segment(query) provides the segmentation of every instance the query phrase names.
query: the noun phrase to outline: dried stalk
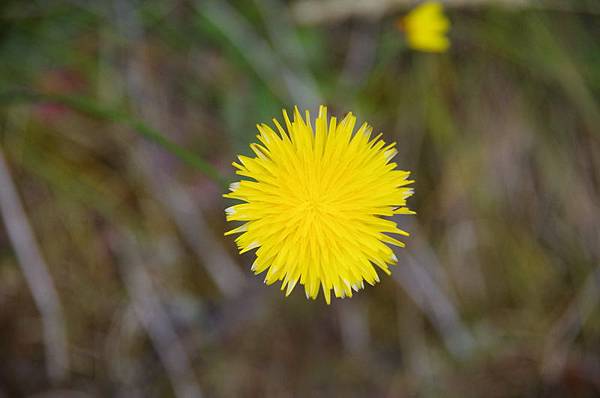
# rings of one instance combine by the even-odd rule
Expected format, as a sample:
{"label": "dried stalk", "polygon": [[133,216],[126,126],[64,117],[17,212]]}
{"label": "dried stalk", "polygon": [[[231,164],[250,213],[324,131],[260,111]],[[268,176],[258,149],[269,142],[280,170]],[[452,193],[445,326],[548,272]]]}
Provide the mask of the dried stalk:
{"label": "dried stalk", "polygon": [[54,382],[60,382],[68,377],[69,369],[69,359],[64,319],[62,308],[57,292],[47,266],[44,260],[22,204],[20,200],[1,147],[0,148],[0,209],[8,235],[14,249],[19,265],[32,294],[33,298],[42,318],[42,325],[46,355],[46,366],[49,378]]}
{"label": "dried stalk", "polygon": [[[304,0],[295,2],[292,6],[291,11],[294,19],[297,23],[307,25],[315,25],[342,21],[354,17],[374,19],[380,18],[387,14],[400,11],[416,5],[420,2],[416,0]],[[513,0],[447,0],[442,2],[448,7],[457,8],[488,6],[500,6],[518,9],[530,9],[551,10],[565,12],[578,12],[592,14],[600,14],[600,8],[579,8],[567,2],[555,1]]]}
{"label": "dried stalk", "polygon": [[192,366],[183,344],[180,340],[165,309],[160,300],[160,296],[156,289],[146,268],[149,256],[143,256],[136,241],[130,233],[121,231],[112,237],[110,243],[112,251],[116,254],[127,291],[130,297],[135,314],[150,338],[158,354],[178,398],[193,398],[202,396],[200,387],[196,381]]}

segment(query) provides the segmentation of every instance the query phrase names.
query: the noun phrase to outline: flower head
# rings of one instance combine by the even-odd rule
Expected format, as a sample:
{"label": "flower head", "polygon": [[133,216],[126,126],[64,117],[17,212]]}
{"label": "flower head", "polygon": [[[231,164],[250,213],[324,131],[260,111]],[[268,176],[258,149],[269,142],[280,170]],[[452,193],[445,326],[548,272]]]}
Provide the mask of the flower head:
{"label": "flower head", "polygon": [[277,120],[273,119],[277,132],[265,124],[258,125],[260,144],[250,144],[254,157],[239,156],[239,163],[233,162],[238,174],[250,179],[231,184],[230,191],[224,197],[244,201],[226,209],[227,221],[242,221],[242,225],[227,232],[226,235],[241,233],[235,240],[241,253],[256,249],[252,270],[257,274],[266,271],[265,283],[269,285],[282,280],[282,288],[288,296],[298,283],[303,285],[307,298],[316,298],[321,288],[328,304],[332,289],[336,297],[351,297],[353,293],[364,287],[364,281],[372,285],[379,281],[376,266],[390,275],[389,266],[398,260],[388,244],[403,247],[404,244],[391,235],[409,235],[388,218],[396,214],[414,214],[406,205],[406,199],[413,193],[407,171],[398,170],[391,160],[397,152],[393,144],[386,145],[381,136],[371,137],[372,128],[366,122],[353,134],[356,118],[350,113],[339,123],[335,117],[328,119],[326,107],[321,106],[313,129],[308,110],[304,120],[296,107],[292,122],[284,110],[285,130]]}
{"label": "flower head", "polygon": [[408,45],[414,49],[427,52],[443,52],[447,50],[450,44],[446,35],[450,27],[450,23],[448,19],[444,14],[442,4],[437,1],[426,1],[411,11],[397,22],[399,29],[403,30],[406,34]]}

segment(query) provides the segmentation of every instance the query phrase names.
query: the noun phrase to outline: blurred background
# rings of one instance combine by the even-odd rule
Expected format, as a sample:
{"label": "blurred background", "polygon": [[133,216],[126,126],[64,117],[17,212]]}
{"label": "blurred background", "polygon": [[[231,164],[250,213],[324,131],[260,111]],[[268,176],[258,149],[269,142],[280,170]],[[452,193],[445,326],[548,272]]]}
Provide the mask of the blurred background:
{"label": "blurred background", "polygon": [[[600,5],[597,1],[449,0],[444,4],[451,23],[449,51],[437,55],[410,50],[395,21],[417,3],[403,0],[246,0],[113,0],[1,1],[0,5],[0,397],[275,397],[600,396]],[[398,141],[398,166],[414,172],[416,195],[408,201],[418,216],[397,219],[411,235],[391,276],[347,300],[307,301],[301,288],[285,299],[276,286],[267,287],[249,271],[253,254],[238,256],[233,239],[225,236],[223,186],[210,177],[214,167],[229,181],[235,180],[230,163],[238,153],[249,155],[258,122],[268,122],[296,104],[315,112],[323,102],[339,117],[351,111],[390,141]],[[156,141],[156,131],[185,149]]]}

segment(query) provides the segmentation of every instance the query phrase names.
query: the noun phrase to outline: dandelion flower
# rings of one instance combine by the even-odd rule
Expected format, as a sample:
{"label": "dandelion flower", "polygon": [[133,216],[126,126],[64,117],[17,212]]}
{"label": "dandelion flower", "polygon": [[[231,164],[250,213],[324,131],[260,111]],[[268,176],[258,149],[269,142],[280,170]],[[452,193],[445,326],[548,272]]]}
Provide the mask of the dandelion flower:
{"label": "dandelion flower", "polygon": [[372,129],[366,122],[354,133],[356,118],[350,112],[339,123],[335,117],[328,118],[326,107],[321,106],[313,129],[308,110],[303,118],[296,107],[292,122],[284,110],[285,129],[277,120],[273,119],[277,132],[265,124],[257,124],[259,143],[250,144],[254,157],[238,156],[239,162],[233,162],[237,174],[249,178],[230,185],[230,192],[223,197],[244,201],[226,209],[226,220],[244,222],[224,235],[241,234],[235,240],[241,254],[256,249],[252,270],[258,274],[266,271],[265,281],[267,285],[282,281],[281,289],[289,295],[298,283],[303,284],[307,298],[316,298],[321,288],[329,305],[332,289],[336,297],[351,297],[354,291],[364,288],[364,281],[372,285],[379,281],[376,267],[390,275],[389,266],[398,261],[388,244],[404,247],[395,235],[409,236],[390,217],[396,214],[414,214],[406,205],[406,200],[413,192],[408,171],[396,170],[396,163],[390,162],[397,152],[394,144],[386,144],[379,135],[371,137]]}
{"label": "dandelion flower", "polygon": [[426,1],[415,8],[397,22],[398,28],[405,32],[408,44],[412,49],[428,52],[443,52],[447,50],[450,44],[446,35],[450,27],[450,22],[444,14],[442,4],[437,1]]}

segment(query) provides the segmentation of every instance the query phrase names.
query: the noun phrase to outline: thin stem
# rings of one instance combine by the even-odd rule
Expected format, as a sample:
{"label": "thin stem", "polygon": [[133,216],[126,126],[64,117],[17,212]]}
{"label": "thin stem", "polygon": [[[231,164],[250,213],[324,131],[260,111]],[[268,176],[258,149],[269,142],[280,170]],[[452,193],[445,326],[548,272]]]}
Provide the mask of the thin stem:
{"label": "thin stem", "polygon": [[177,157],[185,163],[193,167],[223,187],[227,187],[227,179],[213,166],[192,152],[165,137],[162,133],[150,127],[141,121],[133,118],[126,114],[121,112],[106,108],[87,98],[79,96],[69,95],[46,94],[25,90],[15,90],[0,93],[0,103],[12,103],[21,101],[28,102],[48,102],[63,105],[77,112],[96,118],[118,123],[129,127],[147,139],[157,144]]}
{"label": "thin stem", "polygon": [[69,359],[68,344],[63,311],[57,291],[26,213],[4,156],[2,148],[0,146],[0,214],[4,222],[8,237],[12,244],[20,268],[31,291],[35,303],[40,313],[41,317],[43,335],[46,352],[46,366],[50,379],[55,382],[65,381],[69,374]]}

